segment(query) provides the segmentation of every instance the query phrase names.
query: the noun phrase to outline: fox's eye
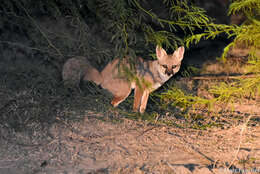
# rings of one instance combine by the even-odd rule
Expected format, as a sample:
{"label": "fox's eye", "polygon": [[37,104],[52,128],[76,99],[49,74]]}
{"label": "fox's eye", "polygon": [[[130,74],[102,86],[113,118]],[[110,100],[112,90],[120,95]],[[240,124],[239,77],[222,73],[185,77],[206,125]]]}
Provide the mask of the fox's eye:
{"label": "fox's eye", "polygon": [[172,69],[174,69],[178,66],[176,65],[174,65],[173,64]]}
{"label": "fox's eye", "polygon": [[162,65],[163,68],[167,68],[167,65]]}

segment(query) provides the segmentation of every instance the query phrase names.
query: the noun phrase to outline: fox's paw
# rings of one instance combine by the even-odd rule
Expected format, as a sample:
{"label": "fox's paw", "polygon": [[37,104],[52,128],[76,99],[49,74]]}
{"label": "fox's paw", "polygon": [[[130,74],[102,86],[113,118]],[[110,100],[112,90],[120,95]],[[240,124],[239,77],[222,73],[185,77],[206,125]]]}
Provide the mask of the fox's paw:
{"label": "fox's paw", "polygon": [[133,108],[133,112],[138,112],[138,108]]}
{"label": "fox's paw", "polygon": [[111,103],[112,106],[114,107],[118,106],[117,105],[116,101],[112,100]]}
{"label": "fox's paw", "polygon": [[116,107],[126,98],[124,97],[117,97],[115,96],[111,102],[111,104],[114,106],[112,107]]}
{"label": "fox's paw", "polygon": [[140,112],[142,115],[145,111],[145,108],[141,107],[140,108]]}

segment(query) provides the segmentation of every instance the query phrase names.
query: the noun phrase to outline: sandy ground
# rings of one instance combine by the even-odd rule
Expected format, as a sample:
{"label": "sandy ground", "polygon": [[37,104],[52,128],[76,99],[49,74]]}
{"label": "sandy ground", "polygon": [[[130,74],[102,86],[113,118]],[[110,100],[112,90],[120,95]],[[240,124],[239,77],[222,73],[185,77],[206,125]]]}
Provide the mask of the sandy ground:
{"label": "sandy ground", "polygon": [[[56,123],[43,131],[35,129],[31,132],[13,132],[1,125],[0,132],[0,173],[3,174],[57,174],[100,174],[111,173],[162,174],[166,173],[181,174],[191,174],[231,173],[247,171],[245,173],[260,173],[260,126],[245,126],[246,119],[244,123],[226,129],[214,128],[206,130],[183,129],[161,125],[154,125],[143,122],[135,121],[124,119],[118,122],[114,122],[105,118],[101,113],[97,113],[90,111],[86,111],[84,115],[84,121],[72,122],[57,119]],[[227,168],[232,165],[232,169]]]}

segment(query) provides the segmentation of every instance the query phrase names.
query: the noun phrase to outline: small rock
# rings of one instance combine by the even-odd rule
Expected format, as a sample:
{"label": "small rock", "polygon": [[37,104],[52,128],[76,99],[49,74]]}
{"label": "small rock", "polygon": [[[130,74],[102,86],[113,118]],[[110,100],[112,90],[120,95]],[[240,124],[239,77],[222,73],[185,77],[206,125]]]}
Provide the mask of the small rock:
{"label": "small rock", "polygon": [[192,172],[187,168],[183,166],[175,166],[171,165],[170,168],[173,170],[174,174],[192,174]]}
{"label": "small rock", "polygon": [[225,173],[226,174],[232,174],[232,170],[228,170],[227,168],[215,168],[211,170],[213,171],[213,173],[217,174],[221,174]]}
{"label": "small rock", "polygon": [[196,168],[193,172],[193,174],[212,174],[212,173],[208,168],[204,167],[202,168]]}

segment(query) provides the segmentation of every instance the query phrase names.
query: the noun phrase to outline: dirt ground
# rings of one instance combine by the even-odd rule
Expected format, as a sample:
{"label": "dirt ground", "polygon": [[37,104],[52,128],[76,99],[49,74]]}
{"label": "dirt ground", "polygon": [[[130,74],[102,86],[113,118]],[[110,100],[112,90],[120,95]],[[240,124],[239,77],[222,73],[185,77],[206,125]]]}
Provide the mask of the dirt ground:
{"label": "dirt ground", "polygon": [[[11,131],[1,126],[0,156],[0,174],[27,174],[31,173],[48,174],[56,173],[65,174],[79,174],[132,173],[141,174],[147,173],[202,174],[240,173],[260,173],[260,126],[246,126],[242,124],[225,129],[214,128],[209,130],[204,130],[184,129],[162,125],[155,125],[144,122],[124,119],[119,122],[112,122],[107,119],[101,120],[102,114],[91,111],[87,111],[83,114],[84,120],[76,122],[66,122],[58,119],[57,123],[54,124],[43,132],[39,130],[29,133]],[[228,166],[233,166],[229,169],[228,170]]]}

